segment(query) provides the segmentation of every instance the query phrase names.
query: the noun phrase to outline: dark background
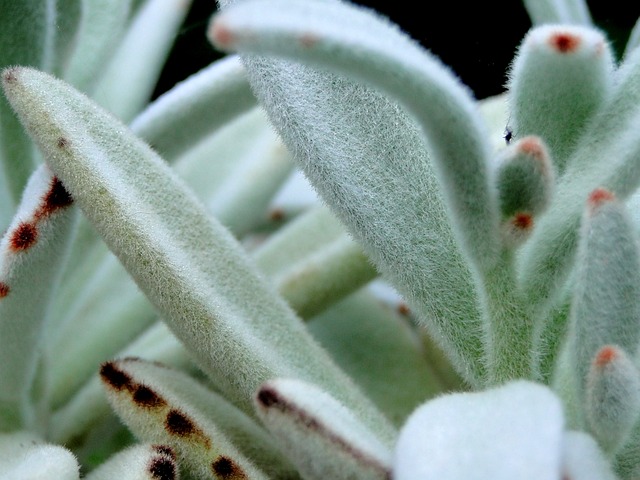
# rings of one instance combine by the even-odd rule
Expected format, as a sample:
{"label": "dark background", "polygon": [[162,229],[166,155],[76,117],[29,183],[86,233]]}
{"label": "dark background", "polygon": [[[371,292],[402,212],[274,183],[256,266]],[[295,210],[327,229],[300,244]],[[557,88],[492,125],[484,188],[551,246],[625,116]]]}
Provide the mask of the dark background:
{"label": "dark background", "polygon": [[[389,18],[449,66],[473,91],[478,99],[504,92],[505,75],[516,48],[532,24],[520,0],[474,0],[467,2],[389,2],[359,1],[354,3],[373,8]],[[215,10],[215,0],[193,0],[193,6],[177,39],[155,92],[154,97],[221,56],[207,41],[205,34],[209,19]],[[614,49],[618,55],[622,52],[630,31],[640,14],[640,0],[599,0],[587,2],[596,25],[607,33]],[[418,5],[430,12],[430,8],[438,9],[425,14],[418,12]]]}

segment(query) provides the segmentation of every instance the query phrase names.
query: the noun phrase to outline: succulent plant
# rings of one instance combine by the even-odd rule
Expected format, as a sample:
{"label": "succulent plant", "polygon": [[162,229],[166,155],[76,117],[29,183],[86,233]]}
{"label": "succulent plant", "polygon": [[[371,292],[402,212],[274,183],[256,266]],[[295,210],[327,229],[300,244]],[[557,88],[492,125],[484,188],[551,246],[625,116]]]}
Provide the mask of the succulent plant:
{"label": "succulent plant", "polygon": [[632,479],[640,477],[640,217],[640,21],[617,56],[604,31],[595,26],[585,2],[577,0],[524,1],[533,25],[515,53],[505,94],[478,101],[449,67],[377,12],[338,0],[220,0],[207,34],[212,46],[227,54],[150,102],[154,85],[191,2],[185,0],[14,2],[2,2],[2,79],[5,97],[0,104],[0,222],[5,230],[0,251],[0,477],[10,479],[315,479]]}

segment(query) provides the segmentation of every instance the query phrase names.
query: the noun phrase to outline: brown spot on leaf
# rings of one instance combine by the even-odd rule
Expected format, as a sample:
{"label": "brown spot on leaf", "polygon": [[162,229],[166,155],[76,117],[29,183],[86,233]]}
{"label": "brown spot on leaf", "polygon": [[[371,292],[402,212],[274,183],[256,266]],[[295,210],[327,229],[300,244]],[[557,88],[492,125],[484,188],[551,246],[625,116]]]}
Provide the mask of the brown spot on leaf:
{"label": "brown spot on leaf", "polygon": [[9,294],[10,290],[10,288],[6,283],[2,282],[0,282],[0,298],[4,298],[5,297]]}
{"label": "brown spot on leaf", "polygon": [[159,480],[174,480],[176,477],[177,468],[174,459],[166,455],[162,455],[152,459],[150,464],[147,469],[153,478]]}
{"label": "brown spot on leaf", "polygon": [[69,142],[66,138],[62,137],[59,137],[57,141],[57,147],[62,149],[67,147],[69,143]]}
{"label": "brown spot on leaf", "polygon": [[319,40],[317,36],[313,34],[309,33],[307,33],[302,35],[299,39],[301,45],[306,48],[310,48],[314,46],[318,41]]}
{"label": "brown spot on leaf", "polygon": [[102,380],[116,390],[120,390],[131,387],[132,380],[129,375],[115,366],[114,362],[107,362],[102,364],[99,372]]}
{"label": "brown spot on leaf", "polygon": [[23,251],[28,249],[36,242],[38,234],[37,227],[31,223],[23,222],[15,229],[11,235],[9,242],[10,246],[13,251]]}
{"label": "brown spot on leaf", "polygon": [[616,359],[620,354],[619,350],[614,346],[608,345],[601,348],[598,352],[595,358],[594,362],[595,366],[602,368],[606,366]]}
{"label": "brown spot on leaf", "polygon": [[516,213],[512,219],[512,223],[514,227],[520,230],[528,230],[532,228],[534,223],[533,218],[530,214],[526,213]]}
{"label": "brown spot on leaf", "polygon": [[263,386],[259,391],[257,395],[257,400],[262,406],[266,407],[270,407],[279,402],[279,396],[275,390],[268,386]]}
{"label": "brown spot on leaf", "polygon": [[144,385],[138,385],[134,388],[133,395],[133,400],[138,406],[146,408],[156,408],[164,406],[167,403],[161,397],[150,388]]}
{"label": "brown spot on leaf", "polygon": [[71,196],[57,177],[53,177],[51,181],[50,188],[46,195],[45,195],[43,203],[36,214],[37,219],[51,214],[57,210],[64,208],[72,204],[73,200]]}
{"label": "brown spot on leaf", "polygon": [[247,477],[243,470],[231,459],[225,456],[221,456],[212,462],[211,467],[212,471],[218,478],[226,480],[239,480],[247,478]]}
{"label": "brown spot on leaf", "polygon": [[577,35],[569,34],[571,33],[561,32],[562,33],[557,33],[551,36],[549,40],[550,45],[556,50],[561,53],[570,53],[576,50],[580,44],[581,40]]}
{"label": "brown spot on leaf", "polygon": [[612,201],[616,198],[613,193],[603,188],[597,188],[591,192],[588,198],[588,202],[591,207],[595,207],[600,205],[606,202]]}
{"label": "brown spot on leaf", "polygon": [[189,418],[177,410],[172,410],[166,415],[165,426],[169,433],[180,436],[187,436],[196,432],[197,428]]}
{"label": "brown spot on leaf", "polygon": [[406,303],[402,302],[400,302],[397,306],[397,310],[400,315],[406,316],[410,315],[411,312],[409,307]]}
{"label": "brown spot on leaf", "polygon": [[285,217],[285,213],[282,209],[278,208],[274,208],[276,209],[271,210],[269,214],[269,218],[271,221],[278,222],[282,221]]}

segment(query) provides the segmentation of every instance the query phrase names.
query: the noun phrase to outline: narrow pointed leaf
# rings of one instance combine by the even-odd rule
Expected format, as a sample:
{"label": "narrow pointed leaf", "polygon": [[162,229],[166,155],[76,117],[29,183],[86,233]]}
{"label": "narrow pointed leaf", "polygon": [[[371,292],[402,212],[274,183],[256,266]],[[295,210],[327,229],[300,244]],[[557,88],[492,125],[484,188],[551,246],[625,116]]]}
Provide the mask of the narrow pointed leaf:
{"label": "narrow pointed leaf", "polygon": [[134,132],[151,144],[166,161],[172,162],[177,156],[226,123],[255,106],[256,100],[247,81],[244,69],[237,56],[230,56],[213,63],[175,86],[152,103],[132,120],[131,127]]}
{"label": "narrow pointed leaf", "polygon": [[390,477],[391,461],[391,452],[377,437],[376,433],[360,423],[350,411],[324,391],[311,384],[289,379],[275,379],[261,386],[256,396],[256,410],[259,417],[273,435],[280,449],[287,454],[304,478],[310,479],[386,479]]}
{"label": "narrow pointed leaf", "polygon": [[15,68],[3,72],[5,90],[27,129],[36,139],[52,168],[65,184],[80,207],[180,340],[188,346],[198,363],[220,389],[249,411],[254,391],[267,379],[285,374],[316,382],[358,411],[365,423],[378,425],[390,441],[396,433],[376,408],[367,400],[306,331],[300,320],[267,282],[228,230],[204,212],[203,206],[155,153],[129,132],[123,124],[66,84],[43,73],[30,69]]}
{"label": "narrow pointed leaf", "polygon": [[28,393],[33,384],[38,361],[42,355],[45,325],[48,309],[64,266],[78,210],[71,207],[72,199],[60,182],[45,165],[41,165],[31,177],[25,190],[23,199],[11,225],[0,243],[0,342],[0,401],[2,405],[0,419],[0,430],[22,424],[28,424],[35,419],[24,417],[29,415],[29,402]]}
{"label": "narrow pointed leaf", "polygon": [[429,152],[443,183],[443,191],[467,254],[476,264],[491,265],[496,259],[497,211],[494,193],[490,186],[488,167],[489,149],[484,137],[487,133],[468,91],[446,68],[393,26],[369,11],[337,3],[308,3],[286,0],[270,2],[267,10],[264,0],[242,2],[214,17],[208,36],[218,48],[256,54],[268,54],[302,62],[354,78],[381,90],[400,102],[416,119],[426,139]]}
{"label": "narrow pointed leaf", "polygon": [[155,444],[139,444],[128,448],[116,454],[84,477],[87,480],[180,480],[180,474],[174,451],[170,446]]}
{"label": "narrow pointed leaf", "polygon": [[148,0],[136,13],[119,44],[99,78],[92,95],[96,101],[127,123],[144,108],[152,94],[161,70],[172,46],[178,31],[191,6],[191,0]]}
{"label": "narrow pointed leaf", "polygon": [[[377,267],[406,298],[443,348],[451,354],[454,364],[469,383],[477,384],[483,376],[481,330],[476,293],[469,268],[457,245],[442,197],[439,184],[425,149],[422,137],[414,122],[395,104],[379,93],[345,78],[297,64],[243,55],[253,88],[295,159],[320,195],[344,223]],[[387,33],[390,26],[379,27],[378,20],[334,2],[323,4],[313,2],[314,8],[335,7],[339,9],[329,22],[337,25],[355,16],[358,24],[365,21],[358,31],[361,37],[370,25]],[[415,54],[416,46],[403,36],[397,43]],[[276,11],[270,6],[249,17],[253,20],[267,12],[273,20]],[[291,43],[297,53],[300,46],[299,35],[291,42],[276,42],[280,45]],[[313,16],[306,16],[299,25],[302,29]],[[224,1],[222,13],[233,2]],[[444,74],[446,84],[451,79]]]}
{"label": "narrow pointed leaf", "polygon": [[294,478],[291,467],[273,445],[266,431],[259,427],[255,421],[230,404],[222,397],[207,389],[185,374],[158,364],[132,358],[104,363],[100,370],[101,379],[110,402],[120,417],[141,441],[168,445],[175,449],[177,456],[189,465],[189,470],[200,478],[225,478],[221,473],[223,464],[240,478],[245,474],[247,478]]}
{"label": "narrow pointed leaf", "polygon": [[402,429],[395,453],[393,478],[397,480],[429,479],[460,480],[472,478],[500,480],[520,479],[525,480],[557,480],[560,476],[561,451],[563,439],[563,420],[561,402],[547,387],[527,381],[516,381],[494,389],[475,393],[460,393],[445,395],[425,403],[414,412]]}

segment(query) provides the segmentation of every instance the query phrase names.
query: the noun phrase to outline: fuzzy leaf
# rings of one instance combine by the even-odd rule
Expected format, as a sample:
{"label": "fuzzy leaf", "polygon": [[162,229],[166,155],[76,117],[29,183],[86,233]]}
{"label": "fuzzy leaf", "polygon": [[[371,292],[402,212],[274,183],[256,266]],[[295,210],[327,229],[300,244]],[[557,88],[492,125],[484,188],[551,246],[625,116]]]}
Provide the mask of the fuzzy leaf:
{"label": "fuzzy leaf", "polygon": [[179,29],[191,6],[192,0],[147,0],[143,6],[138,10],[128,26],[125,34],[100,76],[92,95],[95,100],[124,121],[128,122],[144,108],[152,94],[161,70],[172,46]]}
{"label": "fuzzy leaf", "polygon": [[45,443],[31,432],[20,431],[9,434],[0,434],[0,475],[3,480],[76,480],[80,479],[79,466],[74,455],[64,447]]}
{"label": "fuzzy leaf", "polygon": [[573,302],[571,306],[571,320],[569,342],[572,360],[571,365],[566,367],[573,371],[577,382],[578,398],[582,397],[588,372],[592,361],[601,347],[607,344],[616,344],[626,351],[635,351],[640,340],[640,329],[637,322],[640,317],[640,249],[635,231],[628,216],[624,205],[619,203],[611,193],[603,189],[596,189],[590,196],[583,220],[577,266]]}
{"label": "fuzzy leaf", "polygon": [[509,76],[509,87],[510,126],[516,139],[532,134],[541,137],[546,144],[557,170],[562,173],[579,136],[584,130],[587,123],[608,96],[611,90],[614,64],[612,52],[603,33],[593,28],[565,25],[545,25],[530,30],[523,40],[513,61]]}
{"label": "fuzzy leaf", "polygon": [[325,206],[318,206],[310,209],[274,234],[254,251],[253,255],[259,267],[272,278],[280,292],[298,314],[304,318],[309,318],[354,291],[374,278],[377,274],[361,247],[345,232],[343,226]]}
{"label": "fuzzy leaf", "polygon": [[71,206],[73,201],[61,183],[46,166],[42,165],[34,173],[27,184],[21,204],[12,223],[0,242],[0,342],[0,429],[14,428],[19,425],[33,427],[34,413],[30,408],[29,392],[33,385],[37,367],[43,352],[43,336],[48,309],[59,280],[73,233],[77,210]]}
{"label": "fuzzy leaf", "polygon": [[180,460],[187,463],[191,472],[201,478],[225,478],[224,473],[233,473],[240,479],[243,473],[249,478],[295,478],[292,469],[272,444],[271,437],[251,419],[220,396],[209,390],[181,372],[153,363],[131,358],[104,363],[100,370],[101,379],[110,402],[120,417],[141,441],[165,444],[172,447]]}
{"label": "fuzzy leaf", "polygon": [[169,446],[157,444],[138,444],[130,447],[116,454],[83,478],[89,480],[180,480],[180,474],[173,449]]}
{"label": "fuzzy leaf", "polygon": [[63,76],[66,81],[83,91],[91,91],[105,64],[112,55],[125,30],[131,10],[132,0],[81,0],[81,19],[76,36],[75,47]]}
{"label": "fuzzy leaf", "polygon": [[280,449],[287,454],[304,478],[312,480],[330,478],[338,480],[343,479],[364,480],[389,478],[391,465],[391,452],[377,437],[376,433],[360,423],[350,411],[324,391],[311,384],[289,379],[274,379],[261,386],[256,396],[256,410],[259,417],[273,435]]}
{"label": "fuzzy leaf", "polygon": [[[379,93],[341,77],[296,64],[244,55],[243,59],[254,89],[294,157],[318,192],[344,223],[377,267],[407,299],[444,349],[450,353],[457,368],[470,383],[477,384],[484,375],[481,359],[481,327],[475,290],[469,269],[459,250],[450,225],[438,182],[428,158],[420,132],[413,121],[400,109]],[[244,48],[283,48],[278,54],[304,55],[307,61],[336,59],[344,67],[358,65],[357,70],[367,71],[369,81],[373,73],[370,64],[362,65],[369,56],[363,53],[358,59],[349,58],[343,43],[332,42],[348,32],[364,45],[399,52],[406,52],[402,71],[413,70],[415,61],[445,85],[443,94],[433,101],[452,100],[461,108],[453,125],[443,118],[443,138],[456,137],[446,145],[460,145],[459,153],[477,143],[475,113],[467,117],[468,95],[442,66],[420,51],[416,45],[378,17],[338,2],[278,3],[284,12],[269,5],[252,2],[246,6],[254,12],[236,16],[239,23],[248,20],[260,24],[261,20],[287,23],[292,37],[272,35],[269,42],[252,43],[243,37]],[[230,34],[231,20],[236,15],[224,9],[213,25],[224,26]],[[488,193],[482,190],[485,179],[474,170],[470,180],[483,199]],[[477,222],[480,238],[492,234],[469,214],[464,221]],[[384,59],[384,66],[389,69],[397,59],[383,56],[376,52],[374,58]],[[486,205],[474,197],[472,211],[486,209]],[[224,30],[214,27],[209,36],[223,34],[218,43],[225,43]],[[393,82],[386,69],[381,76],[384,82]],[[329,55],[324,42],[338,48]],[[320,35],[304,36],[314,28]],[[391,42],[386,46],[378,44],[385,38]],[[222,1],[223,8],[233,2]],[[397,76],[397,80],[413,77]],[[475,151],[471,158],[479,160]]]}
{"label": "fuzzy leaf", "polygon": [[426,358],[426,354],[409,320],[380,301],[366,286],[310,320],[309,327],[311,332],[345,370],[380,407],[396,425],[402,425],[408,416],[416,407],[443,389]]}
{"label": "fuzzy leaf", "polygon": [[402,430],[396,447],[393,476],[397,480],[433,479],[446,480],[465,480],[471,478],[499,480],[557,480],[560,476],[561,453],[563,438],[563,419],[560,401],[548,388],[528,381],[516,381],[494,389],[480,392],[448,394],[430,401],[417,409],[409,418]]}
{"label": "fuzzy leaf", "polygon": [[359,391],[308,333],[300,321],[261,274],[228,230],[206,214],[202,206],[178,179],[162,159],[129,132],[123,124],[66,84],[46,74],[31,69],[15,68],[3,72],[5,91],[28,131],[33,135],[53,169],[65,184],[80,207],[180,340],[188,346],[200,366],[229,398],[250,410],[254,391],[267,379],[284,375],[314,381],[356,410],[366,424],[377,426],[390,442],[395,436],[394,430],[375,407]]}
{"label": "fuzzy leaf", "polygon": [[249,86],[244,69],[237,57],[229,56],[212,64],[179,83],[148,106],[131,122],[131,128],[134,132],[152,145],[166,161],[171,162],[178,156],[224,124],[255,106],[256,100]]}
{"label": "fuzzy leaf", "polygon": [[608,452],[614,452],[627,441],[640,415],[640,373],[625,351],[613,345],[604,345],[598,352],[592,362],[586,385],[586,395],[585,407],[588,427],[604,450]]}
{"label": "fuzzy leaf", "polygon": [[586,25],[593,25],[590,12],[585,0],[524,0],[524,5],[534,25],[538,25],[546,23],[556,23]]}
{"label": "fuzzy leaf", "polygon": [[592,437],[583,432],[569,431],[564,434],[562,461],[562,478],[570,480],[618,480],[618,478],[612,469],[609,461]]}

